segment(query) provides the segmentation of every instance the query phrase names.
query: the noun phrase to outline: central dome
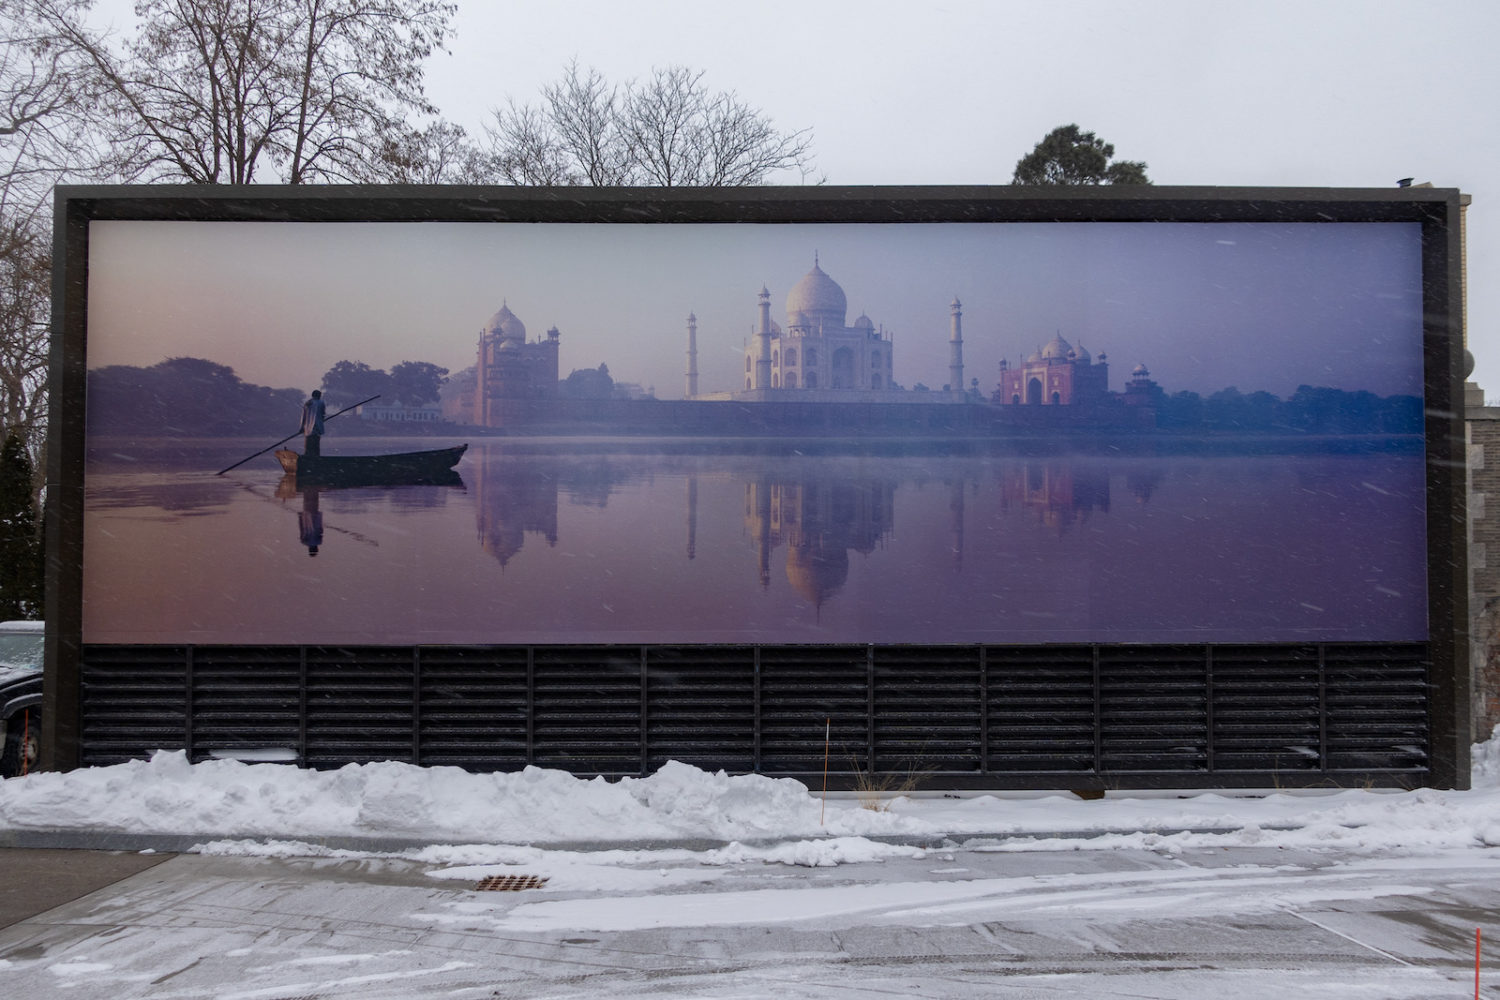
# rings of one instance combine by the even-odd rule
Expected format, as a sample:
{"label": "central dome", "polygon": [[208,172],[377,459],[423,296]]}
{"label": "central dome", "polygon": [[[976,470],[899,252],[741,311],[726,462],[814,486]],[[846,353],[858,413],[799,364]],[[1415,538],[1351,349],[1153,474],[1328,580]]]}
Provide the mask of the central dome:
{"label": "central dome", "polygon": [[813,332],[823,329],[840,330],[844,328],[847,309],[847,300],[843,289],[821,269],[815,259],[815,266],[792,289],[786,300],[786,309],[789,326],[805,328]]}
{"label": "central dome", "polygon": [[1060,333],[1041,350],[1041,358],[1045,360],[1055,359],[1060,360],[1066,360],[1074,349],[1067,341],[1060,337]]}
{"label": "central dome", "polygon": [[485,333],[492,336],[497,334],[504,340],[525,341],[527,332],[524,324],[508,309],[508,305],[502,304],[502,308],[492,316],[485,328]]}

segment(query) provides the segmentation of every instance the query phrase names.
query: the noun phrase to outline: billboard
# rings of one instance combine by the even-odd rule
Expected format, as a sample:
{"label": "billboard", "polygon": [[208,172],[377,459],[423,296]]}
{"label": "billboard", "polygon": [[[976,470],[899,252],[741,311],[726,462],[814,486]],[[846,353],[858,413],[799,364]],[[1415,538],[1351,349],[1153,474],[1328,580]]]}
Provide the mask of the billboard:
{"label": "billboard", "polygon": [[[74,585],[61,584],[83,644],[925,644],[1426,642],[1432,627],[1433,444],[1428,419],[1454,330],[1434,328],[1433,232],[1447,204],[1430,192],[1333,193],[1295,203],[1196,190],[1025,199],[1005,190],[753,192],[729,198],[666,192],[298,192],[165,194],[159,189],[83,189],[63,196],[72,300],[85,317],[60,353],[83,409],[60,443],[80,558]],[[315,440],[295,432],[313,389],[324,395],[326,426]]]}

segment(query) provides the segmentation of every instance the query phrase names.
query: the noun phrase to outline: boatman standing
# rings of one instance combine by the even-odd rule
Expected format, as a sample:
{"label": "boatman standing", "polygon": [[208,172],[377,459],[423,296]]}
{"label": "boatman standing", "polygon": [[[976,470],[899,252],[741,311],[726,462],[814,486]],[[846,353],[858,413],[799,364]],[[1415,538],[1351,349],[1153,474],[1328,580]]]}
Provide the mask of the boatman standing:
{"label": "boatman standing", "polygon": [[305,438],[304,456],[317,458],[320,454],[320,439],[324,432],[325,416],[326,411],[320,390],[314,390],[302,409],[301,430]]}

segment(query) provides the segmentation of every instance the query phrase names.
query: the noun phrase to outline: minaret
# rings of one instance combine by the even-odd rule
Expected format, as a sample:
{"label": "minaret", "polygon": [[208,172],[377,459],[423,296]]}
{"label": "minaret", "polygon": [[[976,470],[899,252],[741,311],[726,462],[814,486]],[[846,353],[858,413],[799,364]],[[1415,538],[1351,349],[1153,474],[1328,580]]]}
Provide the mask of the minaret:
{"label": "minaret", "polygon": [[696,336],[697,323],[695,314],[690,312],[687,321],[687,358],[685,393],[685,399],[694,399],[698,394],[698,378]]}
{"label": "minaret", "polygon": [[770,293],[764,285],[759,294],[760,325],[756,334],[757,344],[754,384],[754,389],[769,389],[771,384],[771,345]]}
{"label": "minaret", "polygon": [[951,304],[950,363],[950,390],[962,399],[965,391],[963,372],[961,319],[961,303],[956,295]]}
{"label": "minaret", "polygon": [[475,424],[481,426],[487,426],[488,422],[486,408],[486,395],[485,388],[488,359],[486,355],[485,332],[482,328],[479,333],[477,347],[476,384],[474,399],[474,412],[472,418]]}

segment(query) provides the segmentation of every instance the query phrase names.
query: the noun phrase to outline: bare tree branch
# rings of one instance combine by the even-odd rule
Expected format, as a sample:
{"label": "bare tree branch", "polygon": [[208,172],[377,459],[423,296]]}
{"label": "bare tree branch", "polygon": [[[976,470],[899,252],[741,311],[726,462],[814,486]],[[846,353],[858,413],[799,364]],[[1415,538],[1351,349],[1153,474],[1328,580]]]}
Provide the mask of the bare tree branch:
{"label": "bare tree branch", "polygon": [[811,171],[812,140],[810,131],[781,132],[765,114],[741,101],[733,92],[710,92],[703,83],[704,72],[679,66],[655,70],[648,81],[611,86],[596,70],[582,71],[575,62],[567,67],[561,80],[543,89],[540,103],[496,109],[486,131],[502,176],[516,184],[652,185],[659,186],[737,186],[763,183],[774,174],[794,169],[805,180]]}
{"label": "bare tree branch", "polygon": [[138,0],[139,32],[122,45],[86,26],[84,0],[16,0],[27,5],[33,21],[64,50],[75,54],[89,68],[95,88],[105,97],[102,111],[116,173],[127,179],[243,184],[271,178],[289,183],[354,179],[365,174],[385,135],[411,115],[426,116],[434,112],[423,91],[423,61],[445,38],[455,5],[447,0]]}

